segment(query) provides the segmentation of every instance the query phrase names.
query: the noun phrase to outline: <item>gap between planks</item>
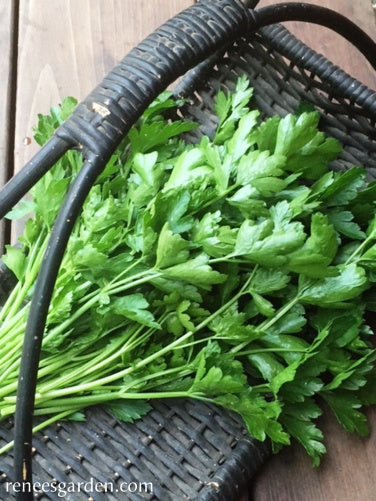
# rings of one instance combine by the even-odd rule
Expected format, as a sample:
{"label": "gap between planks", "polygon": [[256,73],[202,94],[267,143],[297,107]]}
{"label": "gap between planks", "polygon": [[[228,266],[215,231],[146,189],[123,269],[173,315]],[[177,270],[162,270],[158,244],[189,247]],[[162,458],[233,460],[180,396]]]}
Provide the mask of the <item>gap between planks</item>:
{"label": "gap between planks", "polygon": [[[10,178],[14,170],[14,158],[13,154],[14,148],[15,118],[15,106],[16,92],[17,70],[18,25],[18,11],[19,5],[18,0],[10,2],[2,2],[0,5],[0,53],[2,57],[0,65],[0,93],[1,97],[0,106],[0,188]],[[9,221],[4,220],[0,222],[0,256],[4,249],[4,245],[9,241],[10,229],[10,225]]]}

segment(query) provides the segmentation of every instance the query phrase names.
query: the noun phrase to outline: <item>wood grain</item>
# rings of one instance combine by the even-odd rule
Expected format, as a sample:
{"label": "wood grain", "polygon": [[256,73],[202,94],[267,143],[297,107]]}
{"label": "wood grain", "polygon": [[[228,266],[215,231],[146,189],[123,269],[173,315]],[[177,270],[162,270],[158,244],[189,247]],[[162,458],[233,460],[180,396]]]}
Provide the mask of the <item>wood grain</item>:
{"label": "wood grain", "polygon": [[372,501],[376,499],[376,494],[374,480],[376,473],[376,461],[374,452],[376,445],[376,432],[374,424],[376,416],[376,412],[373,408],[368,413],[372,431],[370,436],[363,439],[347,433],[338,425],[333,416],[326,412],[320,421],[325,437],[325,444],[328,451],[319,467],[312,467],[310,460],[300,446],[294,445],[284,450],[270,460],[252,483],[252,501]]}
{"label": "wood grain", "polygon": [[191,0],[20,0],[19,60],[17,90],[17,110],[15,139],[15,162],[16,170],[23,166],[37,148],[33,144],[25,145],[24,138],[32,136],[32,128],[36,122],[37,113],[47,113],[50,107],[57,104],[67,95],[73,96],[81,100],[98,84],[109,70],[135,45],[164,21],[192,3]]}
{"label": "wood grain", "polygon": [[[15,139],[15,166],[18,171],[37,149],[35,145],[26,143],[25,138],[32,136],[32,128],[36,121],[37,113],[45,113],[67,95],[72,95],[80,99],[86,96],[110,69],[141,39],[169,17],[191,4],[192,0],[20,0],[19,58],[17,90],[17,109]],[[334,62],[371,87],[376,88],[376,75],[362,56],[347,42],[329,30],[316,26],[299,23],[287,23],[293,32],[309,45],[327,56]],[[329,0],[312,0],[317,4],[328,6],[347,15],[370,34],[375,33],[375,18],[372,12],[370,0]],[[261,0],[260,6],[275,3],[275,0]]]}
{"label": "wood grain", "polygon": [[[1,56],[0,63],[0,154],[0,186],[4,185],[9,173],[10,150],[12,141],[12,125],[11,114],[15,113],[11,108],[12,80],[12,65],[14,61],[13,56],[14,14],[15,16],[14,2],[0,2],[0,52]],[[3,248],[4,240],[4,221],[0,225],[0,253]]]}
{"label": "wood grain", "polygon": [[[139,42],[161,24],[178,12],[192,4],[192,0],[20,0],[19,27],[19,47],[14,158],[14,169],[16,173],[34,155],[38,147],[32,139],[38,113],[47,114],[51,106],[55,106],[67,96],[73,96],[80,101],[88,95],[91,91],[115,65],[121,59]],[[22,230],[24,221],[15,221],[12,226],[12,242],[16,241]]]}
{"label": "wood grain", "polygon": [[8,137],[10,130],[8,116],[10,111],[11,77],[12,55],[13,27],[13,3],[2,2],[0,5],[0,52],[1,56],[0,65],[0,128],[1,132],[0,139],[0,183],[3,183],[7,171]]}

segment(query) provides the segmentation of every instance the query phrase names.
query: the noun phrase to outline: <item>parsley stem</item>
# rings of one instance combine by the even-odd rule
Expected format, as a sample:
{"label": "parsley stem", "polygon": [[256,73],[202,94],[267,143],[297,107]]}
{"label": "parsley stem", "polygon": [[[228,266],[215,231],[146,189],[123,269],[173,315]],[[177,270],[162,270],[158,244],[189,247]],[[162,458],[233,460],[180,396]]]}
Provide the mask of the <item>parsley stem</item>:
{"label": "parsley stem", "polygon": [[[113,371],[112,361],[116,366],[115,361],[121,359],[122,354],[133,349],[132,343],[136,337],[137,342],[133,344],[140,344],[145,341],[145,333],[143,337],[140,336],[143,326],[137,326],[139,327],[133,330],[128,340],[126,342],[124,336],[120,336],[116,343],[114,342],[104,350],[102,349],[97,356],[89,360],[87,364],[79,364],[76,370],[70,372],[64,376],[59,376],[58,381],[58,386],[63,387],[73,381],[79,382],[83,377],[87,383],[89,380],[89,375],[95,372],[95,377],[98,378],[101,373],[101,369],[104,368],[105,370],[104,374]],[[48,384],[40,384],[37,389],[37,394],[42,396],[57,387],[57,382],[54,377]],[[146,334],[149,334],[150,328]]]}
{"label": "parsley stem", "polygon": [[189,331],[184,335],[174,341],[156,352],[130,366],[123,369],[117,372],[112,372],[107,376],[82,384],[75,385],[52,391],[41,394],[38,392],[35,398],[36,402],[41,398],[47,399],[48,398],[54,398],[86,391],[103,386],[118,380],[138,370],[164,355],[173,348],[193,335],[193,332]]}
{"label": "parsley stem", "polygon": [[25,305],[22,309],[17,312],[13,317],[6,320],[0,327],[0,337],[2,348],[0,351],[0,359],[4,360],[2,355],[7,356],[9,352],[9,343],[18,338],[19,335],[23,333],[24,329],[24,325],[25,319],[29,309],[29,305]]}
{"label": "parsley stem", "polygon": [[[1,372],[0,383],[1,381],[0,397],[3,392],[3,385],[7,378],[14,381],[14,377],[9,378],[10,375],[18,374],[19,365],[20,361],[19,358],[19,354],[22,344],[22,343],[16,345],[9,351],[8,355],[8,365],[5,370]],[[10,359],[11,363],[9,363]]]}
{"label": "parsley stem", "polygon": [[[272,326],[290,310],[294,305],[298,303],[300,299],[300,295],[298,295],[288,302],[281,308],[277,312],[271,319],[266,320],[256,327],[260,334],[265,332]],[[246,341],[236,346],[231,349],[231,353],[237,354],[243,350],[251,341]]]}
{"label": "parsley stem", "polygon": [[[137,286],[150,281],[161,276],[163,274],[160,272],[152,271],[148,269],[134,276],[129,277],[118,282],[117,282],[112,286],[108,288],[108,294],[116,294],[123,291]],[[137,280],[134,279],[137,278]]]}
{"label": "parsley stem", "polygon": [[361,253],[368,245],[372,240],[374,240],[376,235],[372,232],[355,250],[345,262],[345,266],[349,265],[353,260],[353,259]]}
{"label": "parsley stem", "polygon": [[44,232],[41,232],[32,248],[28,257],[28,264],[24,280],[20,280],[12,291],[0,312],[0,323],[7,317],[11,317],[16,314],[16,313],[24,301],[29,290],[33,284],[39,271],[45,250],[47,246],[48,240],[45,236]]}
{"label": "parsley stem", "polygon": [[[49,340],[62,333],[78,320],[84,313],[94,307],[98,303],[100,303],[100,295],[102,291],[96,291],[96,294],[92,296],[66,320],[56,327],[51,329],[44,338],[43,343],[48,343]],[[150,270],[145,270],[136,276],[143,277],[134,281],[134,277],[130,277],[116,284],[116,287],[106,290],[106,286],[103,291],[113,295],[127,290],[147,282],[161,274],[155,273],[151,273]]]}
{"label": "parsley stem", "polygon": [[[35,433],[58,421],[63,419],[67,417],[73,413],[72,409],[70,409],[59,413],[40,423],[34,427],[33,428],[32,432]],[[11,450],[14,444],[14,441],[10,441],[1,448],[0,449],[0,455]]]}
{"label": "parsley stem", "polygon": [[163,391],[141,392],[126,392],[122,390],[116,392],[104,392],[99,394],[89,395],[83,395],[59,399],[55,401],[54,400],[45,402],[46,408],[42,407],[36,412],[36,415],[40,415],[50,413],[47,406],[54,404],[56,409],[66,406],[71,407],[81,408],[90,406],[113,400],[118,400],[122,399],[129,400],[145,400],[171,398],[185,398],[191,394],[187,390],[181,391]]}
{"label": "parsley stem", "polygon": [[269,352],[276,353],[282,353],[286,352],[291,353],[306,353],[308,349],[303,349],[281,348],[261,348],[259,349],[252,349],[244,351],[241,351],[237,352],[237,356],[240,356],[257,354]]}
{"label": "parsley stem", "polygon": [[103,293],[107,293],[112,292],[111,287],[115,285],[117,286],[124,285],[131,283],[137,279],[142,278],[152,271],[149,269],[143,271],[117,282],[118,278],[123,275],[129,271],[134,267],[131,266],[124,270],[117,276],[109,282],[101,289],[96,289],[90,292],[78,301],[79,304],[84,303],[99,295],[103,292]]}
{"label": "parsley stem", "polygon": [[267,320],[261,323],[259,327],[264,333],[266,331],[272,326],[281,318],[294,306],[298,303],[300,299],[300,295],[296,295],[293,299],[288,302],[281,308],[277,311],[276,315],[275,315],[269,320]]}
{"label": "parsley stem", "polygon": [[158,382],[158,387],[165,383],[163,383],[163,378],[166,378],[168,375],[167,382],[171,382],[170,375],[178,373],[179,378],[184,377],[195,372],[195,369],[184,366],[178,366],[180,367],[175,367],[168,369],[165,368],[159,372],[153,373],[138,379],[136,379],[127,385],[122,385],[122,391],[128,391],[128,388],[137,387],[142,384],[146,383],[155,379],[162,378]]}
{"label": "parsley stem", "polygon": [[[70,408],[70,413],[65,415],[73,414],[77,409],[83,409],[89,406],[95,405],[115,400],[144,400],[170,398],[182,398],[192,396],[188,390],[180,391],[163,391],[141,392],[128,392],[121,389],[117,391],[103,391],[97,394],[79,395],[63,398],[56,399],[53,397],[49,400],[43,401],[43,406],[39,406],[34,413],[36,415],[46,415],[64,411],[64,407]],[[14,405],[10,404],[3,408],[1,412],[1,417],[6,417],[14,413]],[[5,400],[10,401],[16,401],[14,397]]]}
{"label": "parsley stem", "polygon": [[209,260],[209,264],[214,264],[218,263],[227,262],[242,264],[249,264],[250,262],[249,260],[243,259],[234,259],[239,255],[235,253],[233,253],[222,257],[214,258]]}
{"label": "parsley stem", "polygon": [[[143,258],[139,258],[139,259],[133,261],[133,263],[131,264],[109,282],[108,286],[110,286],[116,282],[114,281],[119,281],[120,278],[128,273],[134,268],[143,262]],[[141,273],[134,275],[133,276],[128,278],[137,278],[138,276],[142,276],[146,272],[141,272]]]}

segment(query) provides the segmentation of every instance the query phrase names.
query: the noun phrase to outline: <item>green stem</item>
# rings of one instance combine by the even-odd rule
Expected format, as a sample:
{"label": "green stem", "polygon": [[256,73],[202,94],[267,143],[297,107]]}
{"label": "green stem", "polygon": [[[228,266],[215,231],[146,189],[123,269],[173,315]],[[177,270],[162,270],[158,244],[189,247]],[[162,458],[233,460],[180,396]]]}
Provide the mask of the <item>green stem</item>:
{"label": "green stem", "polygon": [[[84,408],[90,406],[108,402],[108,401],[119,400],[144,400],[170,398],[185,398],[191,395],[188,391],[177,391],[145,392],[126,392],[122,390],[116,392],[105,392],[98,394],[83,395],[49,400],[43,401],[43,407],[39,407],[38,411],[38,415],[44,414],[46,409],[50,406],[53,405],[56,410],[62,407],[67,407],[71,408],[76,407]],[[9,412],[7,408],[5,412]]]}
{"label": "green stem", "polygon": [[20,310],[11,318],[6,320],[6,321],[0,328],[0,337],[2,348],[0,351],[0,359],[3,363],[4,358],[8,357],[9,350],[12,343],[16,344],[22,342],[22,335],[25,329],[25,323],[29,307],[27,304],[22,310]]}
{"label": "green stem", "polygon": [[[105,369],[104,374],[102,371],[102,378],[107,372],[111,372],[116,364],[116,359],[121,359],[122,353],[129,351],[133,348],[132,343],[133,339],[139,335],[143,327],[141,325],[131,336],[126,343],[124,338],[120,337],[117,343],[113,343],[111,350],[107,349],[101,351],[96,357],[92,357],[87,364],[82,364],[78,365],[77,369],[71,371],[67,374],[63,376],[59,376],[39,385],[36,391],[42,395],[55,388],[67,385],[73,381],[78,381],[83,378],[86,383],[90,381],[89,375],[95,372],[95,377],[98,379],[102,369]],[[140,344],[142,338],[139,337],[136,344]]]}
{"label": "green stem", "polygon": [[[113,279],[109,282],[109,286],[116,282],[114,281],[119,281],[120,278],[128,273],[137,266],[141,264],[144,258],[140,258],[136,260]],[[139,276],[143,276],[144,271],[127,278],[132,279],[136,278]]]}
{"label": "green stem", "polygon": [[375,238],[375,236],[372,232],[355,250],[346,261],[345,263],[345,267],[346,266],[351,263],[354,258],[363,251],[366,246]]}
{"label": "green stem", "polygon": [[[67,417],[72,414],[72,410],[68,410],[55,415],[39,424],[34,427],[33,426],[32,432],[35,433],[45,428],[51,424],[52,424]],[[14,440],[5,445],[1,448],[0,449],[0,455],[1,455],[10,450],[11,450],[14,444]]]}
{"label": "green stem", "polygon": [[[94,405],[101,404],[111,401],[118,400],[145,400],[171,398],[184,398],[192,396],[188,391],[172,391],[150,392],[125,392],[122,390],[113,392],[103,392],[99,394],[95,394],[76,396],[71,397],[47,400],[43,402],[43,406],[39,406],[34,412],[34,415],[45,415],[59,413],[60,417],[63,413],[67,416],[78,410]],[[13,414],[15,409],[15,404],[12,397],[6,400],[13,403],[3,408],[0,415],[4,418]]]}
{"label": "green stem", "polygon": [[20,356],[19,356],[22,346],[21,342],[20,345],[12,348],[8,355],[9,357],[8,367],[3,371],[1,372],[0,379],[1,386],[0,393],[0,397],[2,394],[2,390],[3,390],[2,386],[13,370],[13,376],[10,380],[14,380],[14,376],[18,371],[20,363]]}
{"label": "green stem", "polygon": [[[111,287],[108,288],[108,293],[112,295],[126,290],[137,286],[147,282],[153,279],[160,277],[163,274],[149,269],[135,275],[114,283]],[[137,280],[134,279],[137,278]]]}
{"label": "green stem", "polygon": [[225,262],[229,262],[234,263],[248,265],[250,264],[250,260],[244,259],[236,259],[239,255],[235,253],[233,253],[222,257],[214,258],[209,260],[209,264],[213,264]]}
{"label": "green stem", "polygon": [[[154,379],[162,378],[160,379],[166,378],[167,382],[171,382],[170,377],[173,374],[179,373],[179,378],[189,375],[193,372],[193,369],[190,369],[185,366],[179,366],[181,367],[176,367],[169,369],[165,369],[161,371],[151,374],[135,380],[131,382],[128,386],[124,385],[122,387],[122,391],[128,391],[128,389],[148,382]],[[159,386],[166,383],[159,382],[158,385]]]}
{"label": "green stem", "polygon": [[277,314],[273,316],[274,317],[269,320],[267,320],[260,324],[260,329],[264,332],[266,331],[272,326],[281,318],[294,306],[298,303],[300,299],[300,295],[297,295],[291,300],[278,310]]}
{"label": "green stem", "polygon": [[42,394],[38,392],[35,398],[36,401],[58,398],[66,395],[89,391],[96,388],[100,388],[106,385],[122,378],[142,368],[151,362],[162,356],[173,348],[193,335],[193,332],[189,331],[184,335],[177,339],[173,342],[142,360],[133,365],[115,373],[109,375],[84,384],[76,385],[48,392]]}
{"label": "green stem", "polygon": [[[129,277],[126,279],[117,283],[115,288],[111,288],[107,290],[107,286],[100,291],[95,291],[95,293],[91,293],[90,299],[86,298],[82,298],[83,305],[79,308],[68,318],[58,326],[50,330],[44,338],[44,343],[47,343],[51,339],[60,334],[67,329],[87,311],[91,309],[98,301],[102,291],[111,295],[123,292],[137,286],[147,282],[159,275],[159,274],[150,272],[150,270],[147,270],[136,275],[140,277],[138,280],[134,280],[134,277]],[[121,286],[118,286],[120,282]]]}
{"label": "green stem", "polygon": [[[28,268],[25,275],[25,279],[21,287],[17,292],[16,297],[13,297],[6,303],[10,305],[5,310],[4,315],[12,317],[18,311],[25,299],[28,292],[35,281],[38,274],[43,257],[47,246],[48,240],[41,231],[34,245],[30,254]],[[3,317],[3,310],[1,314],[0,322]],[[42,243],[39,241],[43,240]]]}
{"label": "green stem", "polygon": [[74,394],[100,388],[106,385],[122,378],[142,368],[157,359],[164,356],[165,354],[179,346],[200,330],[208,325],[212,320],[225,311],[244,294],[255,272],[256,266],[238,293],[214,313],[202,321],[193,331],[189,331],[171,343],[133,365],[122,370],[83,384],[74,385],[70,387],[63,388],[44,393],[37,392],[36,397],[36,401],[58,398],[64,396],[74,393]]}
{"label": "green stem", "polygon": [[[106,293],[108,288],[109,290],[113,284],[120,285],[116,281],[122,276],[132,270],[132,269],[143,261],[140,259],[133,263],[108,283],[106,285],[104,289]],[[123,283],[128,283],[135,279],[142,277],[151,270],[145,270],[139,273],[126,278]],[[87,294],[85,297],[84,297],[79,300],[78,304],[84,303],[92,298],[98,294],[98,290],[97,289]]]}
{"label": "green stem", "polygon": [[296,349],[292,350],[291,348],[261,348],[259,349],[248,350],[241,352],[237,352],[237,356],[240,356],[257,354],[269,352],[276,353],[282,353],[286,352],[291,353],[306,353],[308,349]]}
{"label": "green stem", "polygon": [[[266,320],[257,327],[257,331],[261,333],[260,334],[265,332],[281,318],[296,304],[301,300],[299,294],[291,300],[282,307],[278,311],[271,319]],[[237,354],[243,350],[249,343],[251,341],[245,341],[236,346],[231,349],[231,353]]]}

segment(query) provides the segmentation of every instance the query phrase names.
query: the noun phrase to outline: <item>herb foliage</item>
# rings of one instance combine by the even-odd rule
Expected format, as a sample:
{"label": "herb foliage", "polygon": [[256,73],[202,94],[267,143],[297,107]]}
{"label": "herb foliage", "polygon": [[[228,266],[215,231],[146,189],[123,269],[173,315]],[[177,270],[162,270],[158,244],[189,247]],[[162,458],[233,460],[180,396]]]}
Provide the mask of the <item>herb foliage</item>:
{"label": "herb foliage", "polygon": [[[112,157],[92,189],[70,239],[58,277],[45,331],[35,404],[35,415],[48,416],[46,423],[63,418],[84,419],[82,412],[89,405],[104,404],[120,419],[131,422],[149,411],[152,398],[188,397],[217,404],[240,414],[252,436],[260,440],[270,438],[276,450],[296,438],[317,465],[326,449],[317,422],[324,401],[347,431],[366,435],[369,427],[360,407],[375,402],[375,394],[370,389],[375,376],[371,329],[367,326],[366,313],[375,309],[372,291],[375,280],[376,220],[374,213],[375,182],[367,183],[364,168],[355,167],[346,172],[332,172],[327,165],[341,152],[340,144],[319,131],[319,114],[314,110],[261,121],[258,111],[249,107],[252,91],[246,78],[240,78],[234,94],[219,93],[215,106],[219,122],[213,139],[204,136],[199,144],[186,144],[181,134],[197,126],[190,121],[165,119],[164,113],[177,105],[168,93],[162,94],[147,110]],[[14,219],[32,211],[20,240],[22,248],[8,246],[3,259],[19,280],[0,312],[0,418],[13,415],[22,339],[34,284],[54,220],[70,183],[82,164],[79,153],[71,150],[34,186],[32,202],[23,202],[7,215]],[[67,99],[48,116],[40,116],[35,138],[42,145],[76,105],[74,99]]]}

